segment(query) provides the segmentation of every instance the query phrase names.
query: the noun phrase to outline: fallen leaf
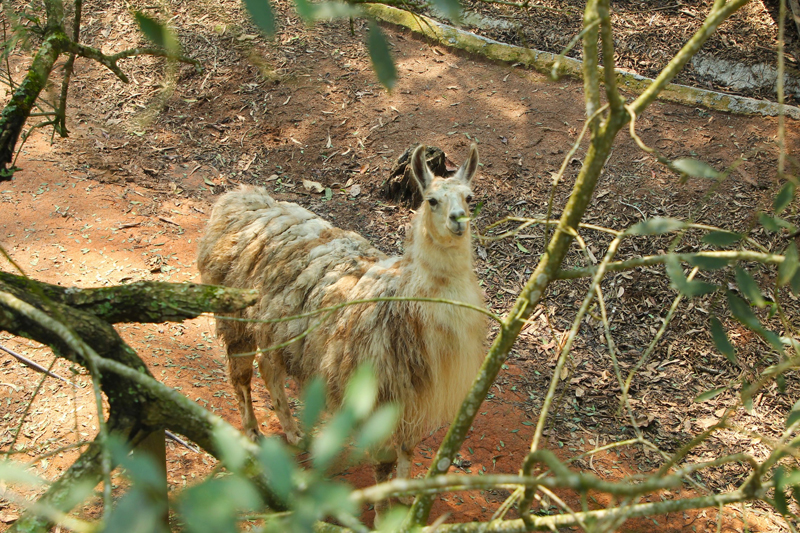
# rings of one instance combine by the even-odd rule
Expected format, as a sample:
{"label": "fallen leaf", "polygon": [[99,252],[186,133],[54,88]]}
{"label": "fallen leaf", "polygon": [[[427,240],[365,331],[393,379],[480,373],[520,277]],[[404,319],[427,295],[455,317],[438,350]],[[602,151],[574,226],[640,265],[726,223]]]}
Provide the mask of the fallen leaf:
{"label": "fallen leaf", "polygon": [[304,179],[302,183],[304,188],[309,191],[312,191],[317,193],[321,193],[325,190],[321,183],[314,181]]}
{"label": "fallen leaf", "polygon": [[0,522],[7,523],[12,523],[18,520],[19,519],[19,515],[15,513],[7,512],[2,512],[4,513],[0,513]]}

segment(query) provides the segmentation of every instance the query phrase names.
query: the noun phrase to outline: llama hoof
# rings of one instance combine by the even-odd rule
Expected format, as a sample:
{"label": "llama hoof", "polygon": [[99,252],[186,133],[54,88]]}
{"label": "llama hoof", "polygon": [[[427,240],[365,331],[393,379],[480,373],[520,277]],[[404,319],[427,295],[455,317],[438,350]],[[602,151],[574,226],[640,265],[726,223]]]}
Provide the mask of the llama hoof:
{"label": "llama hoof", "polygon": [[382,519],[386,517],[390,508],[389,502],[385,500],[380,501],[375,503],[374,506],[375,515],[374,520],[374,525],[379,526]]}
{"label": "llama hoof", "polygon": [[264,437],[257,428],[250,428],[245,430],[245,436],[253,442],[257,443]]}
{"label": "llama hoof", "polygon": [[298,446],[302,442],[304,438],[304,434],[299,430],[288,432],[285,433],[288,443],[294,446]]}

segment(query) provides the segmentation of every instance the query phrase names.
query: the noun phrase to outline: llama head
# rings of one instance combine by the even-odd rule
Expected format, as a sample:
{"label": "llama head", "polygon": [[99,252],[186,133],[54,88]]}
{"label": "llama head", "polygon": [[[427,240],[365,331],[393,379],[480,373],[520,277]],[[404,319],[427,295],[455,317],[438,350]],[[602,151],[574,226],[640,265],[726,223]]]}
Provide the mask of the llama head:
{"label": "llama head", "polygon": [[467,159],[454,175],[448,178],[434,176],[425,161],[425,147],[421,145],[415,149],[411,156],[411,169],[424,198],[420,210],[427,233],[440,245],[454,244],[469,234],[469,203],[472,198],[471,182],[477,171],[479,162],[477,145],[472,143]]}

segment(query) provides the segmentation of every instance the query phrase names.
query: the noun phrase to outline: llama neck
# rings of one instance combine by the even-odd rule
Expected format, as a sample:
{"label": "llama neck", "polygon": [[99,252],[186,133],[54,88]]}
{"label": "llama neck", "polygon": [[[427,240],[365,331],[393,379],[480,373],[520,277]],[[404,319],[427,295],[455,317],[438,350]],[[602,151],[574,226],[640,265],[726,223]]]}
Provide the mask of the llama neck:
{"label": "llama neck", "polygon": [[408,271],[414,279],[414,289],[420,293],[455,285],[460,285],[466,280],[474,280],[472,261],[471,237],[467,235],[443,244],[436,241],[421,221],[417,219],[412,226],[413,230],[406,240],[404,257],[408,262]]}

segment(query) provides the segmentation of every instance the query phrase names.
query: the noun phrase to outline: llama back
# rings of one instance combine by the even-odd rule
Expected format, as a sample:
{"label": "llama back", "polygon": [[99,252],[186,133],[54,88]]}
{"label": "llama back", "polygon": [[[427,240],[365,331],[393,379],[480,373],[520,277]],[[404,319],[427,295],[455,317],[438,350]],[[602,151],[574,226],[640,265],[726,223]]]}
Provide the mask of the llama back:
{"label": "llama back", "polygon": [[[350,300],[355,286],[374,265],[388,258],[360,235],[334,227],[322,218],[294,203],[276,201],[261,188],[244,188],[223,195],[215,205],[205,234],[199,245],[198,265],[203,283],[258,290],[263,296],[256,305],[232,316],[263,320],[275,319],[304,313]],[[222,319],[217,321],[217,331],[229,345],[246,336],[263,348],[289,340],[317,322],[320,316],[268,325],[233,322]],[[331,316],[317,333],[284,349],[283,353],[288,372],[302,381],[319,372],[324,339],[339,317]],[[303,354],[313,347],[319,356],[303,359]],[[313,346],[305,346],[311,340]]]}

